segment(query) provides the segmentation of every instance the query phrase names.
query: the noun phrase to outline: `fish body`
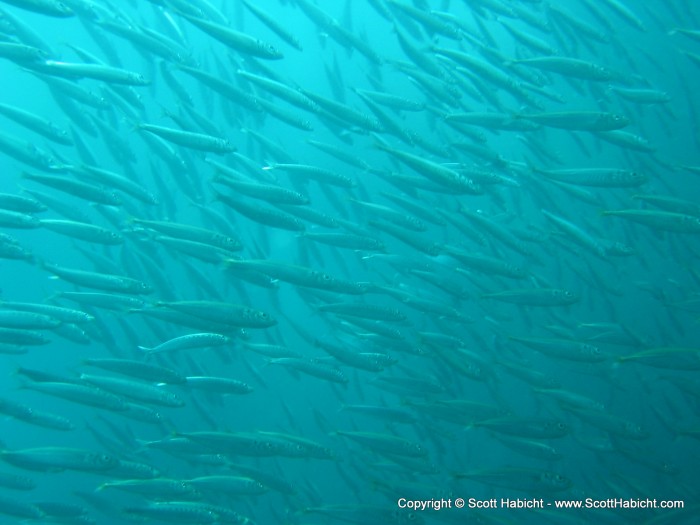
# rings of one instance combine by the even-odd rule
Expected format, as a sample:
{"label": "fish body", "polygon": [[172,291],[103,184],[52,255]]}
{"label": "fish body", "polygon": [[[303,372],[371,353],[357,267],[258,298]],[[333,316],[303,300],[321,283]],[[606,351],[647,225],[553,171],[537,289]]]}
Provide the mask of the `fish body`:
{"label": "fish body", "polygon": [[247,394],[252,392],[253,388],[244,382],[233,379],[221,377],[201,376],[186,376],[187,387],[195,389],[224,394]]}
{"label": "fish body", "polygon": [[153,292],[153,288],[149,285],[141,281],[124,276],[85,271],[59,266],[44,261],[43,266],[45,269],[59,278],[77,285],[91,288],[128,294],[138,295],[149,294]]}
{"label": "fish body", "polygon": [[235,476],[205,476],[189,479],[186,483],[201,491],[213,492],[229,496],[254,495],[264,494],[268,489],[259,482],[250,478]]}
{"label": "fish body", "polygon": [[539,289],[518,289],[486,294],[484,294],[480,297],[518,304],[531,306],[552,307],[564,306],[573,304],[579,301],[579,297],[568,290],[543,288]]}
{"label": "fish body", "polygon": [[280,365],[293,371],[297,371],[308,375],[334,383],[345,384],[350,382],[342,371],[334,367],[318,362],[301,358],[291,357],[282,357],[280,358],[275,358],[269,361],[272,364]]}
{"label": "fish body", "polygon": [[677,347],[659,347],[655,348],[651,348],[632,354],[617,358],[619,362],[629,363],[635,363],[656,368],[678,370],[696,370],[700,369],[700,350],[695,348]]}
{"label": "fish body", "polygon": [[226,264],[234,271],[238,269],[250,269],[266,274],[275,279],[303,287],[317,288],[323,290],[356,295],[365,293],[366,287],[361,283],[349,282],[310,268],[273,261],[261,260],[226,260]]}
{"label": "fish body", "polygon": [[182,501],[163,501],[161,502],[153,502],[140,506],[130,506],[125,508],[123,512],[131,519],[140,519],[155,520],[170,523],[184,523],[202,525],[212,524],[218,522],[218,514],[213,511],[209,506],[202,503]]}
{"label": "fish body", "polygon": [[355,250],[380,251],[385,251],[385,245],[379,240],[371,237],[346,233],[324,233],[306,232],[302,234],[302,238],[313,241],[333,246]]}
{"label": "fish body", "polygon": [[592,363],[606,361],[610,357],[601,351],[597,346],[585,342],[565,339],[509,336],[510,339],[518,342],[550,357],[574,361],[587,362]]}
{"label": "fish body", "polygon": [[306,227],[303,222],[293,215],[275,208],[259,205],[242,199],[218,192],[216,192],[216,198],[227,206],[249,219],[262,225],[280,229],[298,232],[305,231]]}
{"label": "fish body", "polygon": [[[344,523],[363,525],[540,522],[697,523],[700,506],[689,499],[697,493],[700,381],[700,247],[692,237],[700,232],[698,101],[698,1],[378,0],[336,2],[317,0],[0,0],[0,369],[0,523],[77,523],[116,522],[221,525]],[[451,508],[459,495],[468,506],[539,507],[543,498],[594,501],[610,508],[563,513],[544,508],[505,514]],[[651,493],[686,508],[627,510]]]}
{"label": "fish body", "polygon": [[6,42],[0,42],[0,57],[5,58],[21,65],[28,63],[38,63],[44,61],[49,58],[48,53],[44,50],[33,46],[20,43]]}
{"label": "fish body", "polygon": [[0,104],[0,113],[32,130],[50,140],[59,144],[68,145],[72,145],[73,142],[69,135],[67,130],[60,128],[47,119],[17,107],[6,104]]}
{"label": "fish body", "polygon": [[623,115],[603,112],[587,111],[566,111],[564,112],[540,113],[519,114],[517,118],[521,118],[540,125],[560,129],[599,132],[617,130],[626,127],[630,122],[628,118]]}
{"label": "fish body", "polygon": [[151,83],[139,73],[101,64],[87,63],[74,63],[51,60],[47,60],[43,62],[31,64],[31,67],[49,75],[53,75],[69,79],[73,79],[88,78],[114,84],[137,86],[145,86]]}
{"label": "fish body", "polygon": [[66,18],[73,17],[76,13],[66,4],[58,0],[7,0],[5,3],[13,5],[19,8],[23,9],[51,17],[62,18]]}
{"label": "fish body", "polygon": [[63,176],[48,175],[23,172],[22,176],[27,179],[35,181],[39,183],[87,201],[112,206],[118,206],[122,204],[122,199],[114,192],[98,186]]}
{"label": "fish body", "polygon": [[385,452],[404,456],[415,457],[421,457],[428,454],[420,444],[411,442],[399,437],[387,434],[382,434],[366,432],[353,432],[337,431],[338,434],[380,453]]}
{"label": "fish body", "polygon": [[177,480],[168,478],[157,477],[153,479],[141,479],[119,480],[105,482],[98,486],[96,490],[100,491],[111,490],[116,490],[144,495],[155,498],[172,499],[195,499],[199,496],[195,488],[186,481]]}
{"label": "fish body", "polygon": [[179,14],[201,30],[215,39],[234,50],[241,53],[259,58],[270,60],[277,60],[283,58],[283,53],[278,50],[275,46],[257,39],[247,34],[217,23],[185,14],[184,12]]}
{"label": "fish body", "polygon": [[[0,399],[0,413],[7,415],[21,421],[38,426],[50,429],[65,431],[71,431],[76,428],[74,424],[66,418],[52,413],[39,410],[29,406],[6,399]],[[2,485],[0,480],[0,487]]]}
{"label": "fish body", "polygon": [[407,318],[400,310],[386,308],[376,305],[361,303],[330,303],[317,306],[317,311],[327,312],[354,317],[360,317],[366,319],[393,322],[404,322]]}
{"label": "fish body", "polygon": [[10,136],[4,133],[0,133],[0,151],[27,165],[46,172],[62,172],[67,170],[68,166],[58,162],[51,154],[31,142]]}
{"label": "fish body", "polygon": [[545,57],[531,58],[513,61],[516,64],[523,65],[560,74],[569,77],[593,81],[607,82],[619,79],[620,75],[603,66],[579,59],[568,57],[559,57],[551,56]]}
{"label": "fish body", "polygon": [[[178,301],[174,302],[160,302],[156,305],[216,323],[225,325],[254,328],[265,328],[276,325],[277,321],[269,314],[246,306],[229,303],[210,301]],[[185,340],[179,339],[172,344],[176,346],[182,344],[201,344],[205,342],[209,344],[223,344],[228,341],[218,334],[207,333],[201,336],[191,337]]]}
{"label": "fish body", "polygon": [[68,400],[79,404],[116,411],[125,411],[128,407],[124,399],[105,390],[88,385],[54,381],[42,381],[26,384],[25,388],[43,393],[52,396]]}
{"label": "fish body", "polygon": [[59,320],[45,314],[20,310],[0,309],[0,327],[15,329],[51,329],[55,328],[60,324]]}
{"label": "fish body", "polygon": [[80,379],[85,382],[112,393],[116,395],[136,400],[143,403],[169,407],[182,407],[185,403],[180,397],[160,387],[143,382],[107,376],[97,376],[90,374],[81,374]]}
{"label": "fish body", "polygon": [[187,148],[220,154],[230,153],[236,151],[236,147],[234,146],[226,139],[201,133],[186,131],[151,124],[139,123],[138,129],[158,136],[170,142]]}
{"label": "fish body", "polygon": [[642,209],[630,209],[628,210],[610,210],[601,212],[603,215],[620,217],[629,221],[638,223],[660,231],[667,231],[676,233],[691,234],[695,234],[700,233],[700,218],[696,216],[679,213]]}
{"label": "fish body", "polygon": [[47,219],[40,220],[40,226],[49,230],[78,239],[105,245],[115,245],[123,243],[123,237],[116,232],[101,227],[86,223],[80,223],[75,221]]}
{"label": "fish body", "polygon": [[613,168],[584,168],[580,169],[546,170],[537,169],[534,171],[548,178],[561,182],[574,185],[611,188],[620,187],[624,188],[629,187],[636,187],[642,185],[648,181],[648,176],[635,171]]}
{"label": "fish body", "polygon": [[174,338],[170,340],[153,347],[147,347],[139,346],[139,349],[149,354],[153,353],[170,352],[191,349],[219,346],[229,343],[229,338],[223,335],[214,333],[199,333],[197,334],[190,334]]}
{"label": "fish body", "polygon": [[239,240],[229,234],[203,228],[187,224],[178,223],[167,221],[161,221],[132,218],[134,223],[172,237],[208,244],[219,247],[225,250],[236,251],[241,249],[241,244]]}
{"label": "fish body", "polygon": [[505,467],[500,469],[485,470],[461,473],[455,475],[457,479],[468,479],[492,486],[534,493],[553,493],[568,490],[572,485],[571,480],[560,474],[548,471],[524,468]]}
{"label": "fish body", "polygon": [[58,447],[43,447],[39,448],[11,450],[3,450],[0,454],[0,459],[14,466],[28,470],[51,472],[70,470],[89,472],[105,472],[118,467],[118,460],[110,455],[81,449]]}
{"label": "fish body", "polygon": [[570,432],[569,426],[561,421],[553,419],[537,417],[518,417],[506,416],[503,417],[478,421],[473,426],[480,427],[504,434],[524,438],[539,439],[563,438]]}
{"label": "fish body", "polygon": [[186,378],[176,370],[145,362],[134,360],[110,358],[88,358],[84,360],[83,364],[115,372],[135,378],[155,383],[182,384],[186,382]]}

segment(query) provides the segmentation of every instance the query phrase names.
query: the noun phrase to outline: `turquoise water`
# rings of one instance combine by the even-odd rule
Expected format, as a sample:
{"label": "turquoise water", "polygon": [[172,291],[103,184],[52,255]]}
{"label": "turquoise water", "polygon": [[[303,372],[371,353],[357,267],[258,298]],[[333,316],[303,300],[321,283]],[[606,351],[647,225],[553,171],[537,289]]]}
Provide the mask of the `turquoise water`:
{"label": "turquoise water", "polygon": [[[0,513],[3,523],[496,523],[696,523],[697,517],[698,306],[700,209],[696,82],[700,56],[697,9],[692,3],[495,1],[249,2],[47,2],[43,14],[24,9],[32,2],[3,2],[0,14],[0,166],[0,372],[5,379],[0,388]],[[52,140],[40,130],[49,122],[66,133]],[[557,508],[564,502],[587,502],[592,509]],[[37,304],[75,310],[37,313]],[[504,508],[515,499],[539,508]],[[650,498],[657,508],[626,508]],[[665,500],[683,502],[684,508],[660,508]]]}

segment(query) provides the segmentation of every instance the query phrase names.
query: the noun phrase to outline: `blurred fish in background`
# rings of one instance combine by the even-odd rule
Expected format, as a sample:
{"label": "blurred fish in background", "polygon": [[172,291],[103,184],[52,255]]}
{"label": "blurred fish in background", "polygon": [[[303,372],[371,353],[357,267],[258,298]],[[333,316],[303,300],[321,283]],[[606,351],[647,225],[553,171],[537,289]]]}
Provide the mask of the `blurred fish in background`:
{"label": "blurred fish in background", "polygon": [[[692,1],[642,2],[631,0],[368,0],[364,1],[264,0],[1,0],[0,9],[0,445],[0,523],[161,523],[218,524],[565,523],[696,524],[698,519],[700,320],[700,106],[694,89],[700,76],[700,5]],[[543,500],[542,508],[488,508],[490,499]],[[399,502],[443,500],[450,506],[405,505]],[[556,507],[563,500],[582,502],[582,509]]]}

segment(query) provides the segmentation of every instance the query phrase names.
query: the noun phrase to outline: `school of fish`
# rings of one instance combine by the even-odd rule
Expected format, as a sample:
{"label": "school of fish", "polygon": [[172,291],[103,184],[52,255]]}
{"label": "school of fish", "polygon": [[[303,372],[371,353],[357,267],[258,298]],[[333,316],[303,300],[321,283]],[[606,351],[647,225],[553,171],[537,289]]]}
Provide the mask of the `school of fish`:
{"label": "school of fish", "polygon": [[[357,524],[697,524],[700,514],[700,130],[700,4],[691,0],[648,2],[633,0],[0,0],[0,459],[0,523]],[[491,508],[491,499],[544,500],[544,508]],[[554,501],[598,502],[597,508],[557,508]],[[656,506],[615,505],[652,499]]]}

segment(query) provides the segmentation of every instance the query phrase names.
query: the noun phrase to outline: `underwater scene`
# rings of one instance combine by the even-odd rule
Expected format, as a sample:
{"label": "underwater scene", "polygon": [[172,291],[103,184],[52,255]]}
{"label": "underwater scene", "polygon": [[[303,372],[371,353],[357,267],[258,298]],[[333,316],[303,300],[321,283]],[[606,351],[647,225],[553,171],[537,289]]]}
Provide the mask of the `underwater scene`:
{"label": "underwater scene", "polygon": [[700,1],[615,0],[0,0],[0,525],[9,524],[437,524],[699,524],[700,515]]}

